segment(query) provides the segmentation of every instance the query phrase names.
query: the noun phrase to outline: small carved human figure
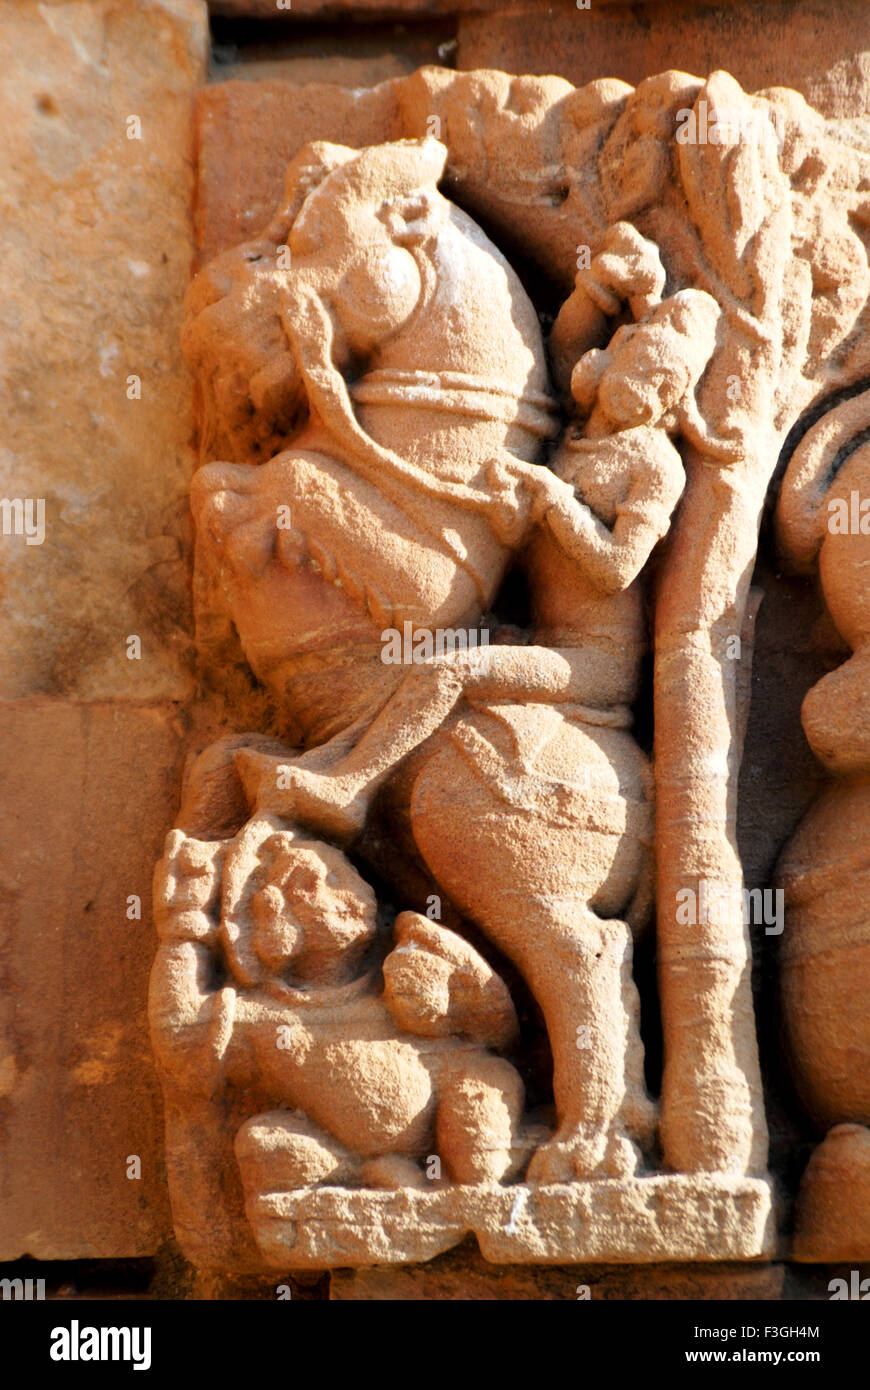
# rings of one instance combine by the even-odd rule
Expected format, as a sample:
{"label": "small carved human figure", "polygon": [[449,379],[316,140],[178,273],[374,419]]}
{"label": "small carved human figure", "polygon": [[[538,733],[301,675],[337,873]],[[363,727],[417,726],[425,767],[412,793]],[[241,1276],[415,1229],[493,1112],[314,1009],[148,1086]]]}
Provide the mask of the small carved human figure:
{"label": "small carved human figure", "polygon": [[173,1088],[192,1097],[229,1093],[246,1095],[249,1116],[236,1143],[246,1182],[298,1189],[326,1182],[389,1187],[425,1185],[419,1159],[438,1156],[445,1177],[462,1183],[503,1181],[519,1172],[529,1152],[519,1132],[524,1086],[512,1065],[498,1054],[516,1042],[517,1019],[505,984],[471,946],[444,928],[410,911],[398,915],[391,940],[379,929],[376,896],[340,851],[271,817],[255,817],[231,840],[200,840],[173,830],[156,876],[160,946],[151,980],[151,1023],[157,1057]]}

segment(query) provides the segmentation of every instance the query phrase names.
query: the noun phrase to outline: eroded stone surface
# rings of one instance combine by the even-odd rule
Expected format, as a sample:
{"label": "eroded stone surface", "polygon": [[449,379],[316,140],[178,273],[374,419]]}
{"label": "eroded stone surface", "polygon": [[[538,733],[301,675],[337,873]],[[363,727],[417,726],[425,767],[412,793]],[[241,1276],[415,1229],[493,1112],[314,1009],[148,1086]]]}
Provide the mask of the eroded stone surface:
{"label": "eroded stone surface", "polygon": [[867,1004],[870,997],[870,914],[866,894],[870,876],[870,601],[866,578],[870,555],[870,515],[865,522],[862,507],[870,495],[870,451],[864,443],[870,399],[865,391],[828,411],[806,434],[789,463],[777,510],[778,537],[787,562],[800,573],[817,571],[831,620],[851,655],[809,690],[801,708],[806,738],[830,779],[783,853],[779,872],[788,911],[788,931],[781,957],[784,1022],[792,1066],[805,1106],[817,1127],[832,1127],[802,1177],[795,1248],[801,1259],[866,1259],[870,1254],[870,1035]]}
{"label": "eroded stone surface", "polygon": [[[83,1259],[152,1255],[171,1233],[162,1152],[163,1107],[149,1047],[145,1015],[148,973],[152,954],[151,885],[153,859],[165,831],[166,807],[177,799],[182,731],[173,707],[103,703],[79,705],[41,699],[0,704],[0,815],[2,819],[3,866],[0,887],[4,932],[0,1084],[4,1115],[0,1171],[0,1258]],[[140,1158],[141,1175],[128,1177],[132,1157]]]}
{"label": "eroded stone surface", "polygon": [[390,81],[373,88],[347,89],[324,83],[311,83],[300,89],[277,81],[241,82],[234,80],[203,89],[198,98],[199,165],[197,221],[197,246],[202,262],[260,232],[272,215],[281,193],[286,165],[309,140],[322,139],[357,147],[401,136],[397,98]]}
{"label": "eroded stone surface", "polygon": [[562,76],[578,86],[601,77],[616,78],[635,85],[651,74],[675,65],[691,73],[706,73],[725,67],[747,91],[786,86],[799,92],[826,117],[851,118],[867,113],[870,66],[870,18],[862,0],[843,0],[834,7],[821,0],[755,0],[751,3],[698,4],[695,0],[652,0],[641,8],[595,1],[584,11],[575,5],[538,7],[520,2],[495,14],[469,13],[460,17],[456,66],[462,69],[496,68],[509,72]]}
{"label": "eroded stone surface", "polygon": [[409,73],[425,63],[448,61],[457,48],[451,19],[429,14],[412,25],[350,24],[331,25],[328,33],[319,25],[311,31],[299,25],[288,25],[281,34],[273,25],[260,41],[250,28],[243,44],[233,42],[234,30],[229,30],[227,44],[221,42],[222,31],[218,28],[212,50],[211,81],[241,80],[252,82],[277,80],[299,86],[321,82],[359,90]]}
{"label": "eroded stone surface", "polygon": [[455,1188],[443,1193],[369,1193],[329,1187],[307,1196],[297,1193],[260,1196],[247,1210],[266,1260],[276,1268],[373,1265],[424,1261],[454,1246],[472,1229],[485,1259],[493,1263],[583,1261],[653,1263],[666,1257],[675,1261],[750,1259],[773,1254],[775,1245],[771,1187],[763,1181],[709,1176],[658,1176],[623,1182],[574,1183],[556,1187],[519,1185],[489,1190]]}
{"label": "eroded stone surface", "polygon": [[784,1295],[784,1267],[779,1265],[716,1264],[617,1266],[494,1266],[489,1264],[468,1244],[427,1264],[407,1269],[383,1268],[332,1271],[329,1296],[333,1301],[533,1301],[730,1300],[776,1300]]}
{"label": "eroded stone surface", "polygon": [[[0,540],[4,578],[0,630],[4,654],[0,693],[6,698],[38,693],[85,699],[122,696],[137,700],[183,698],[191,693],[186,492],[191,469],[192,393],[178,346],[181,301],[192,254],[193,131],[192,100],[205,68],[205,6],[194,0],[119,5],[100,0],[92,4],[4,4],[0,10],[0,119],[13,157],[4,161],[0,199],[3,253],[2,377],[7,405],[0,463],[0,496],[44,503],[44,539],[35,545],[5,531]],[[128,636],[140,638],[142,659],[128,659]]]}
{"label": "eroded stone surface", "polygon": [[798,1200],[792,1253],[796,1260],[812,1263],[848,1261],[866,1261],[870,1242],[870,1131],[866,1125],[844,1123],[834,1126],[812,1155],[802,1179]]}

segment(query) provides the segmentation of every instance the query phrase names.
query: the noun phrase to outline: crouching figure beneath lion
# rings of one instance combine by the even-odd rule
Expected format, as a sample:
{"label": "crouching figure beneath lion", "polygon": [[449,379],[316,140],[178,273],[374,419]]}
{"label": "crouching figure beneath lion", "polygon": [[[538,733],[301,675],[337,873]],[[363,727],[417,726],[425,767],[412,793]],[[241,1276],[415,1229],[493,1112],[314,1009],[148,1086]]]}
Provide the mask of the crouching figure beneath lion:
{"label": "crouching figure beneath lion", "polygon": [[268,1190],[296,1191],[322,1184],[392,1189],[429,1186],[432,1182],[489,1183],[510,1179],[522,1169],[531,1146],[520,1130],[525,1095],[521,1078],[502,1054],[517,1042],[517,1019],[507,986],[477,952],[456,934],[414,912],[400,913],[389,931],[371,888],[339,850],[271,817],[254,816],[234,838],[203,840],[174,829],[155,877],[156,918],[161,941],[151,978],[150,1012],[155,1049],[168,1092],[194,1111],[198,1102],[222,1115],[222,1128],[235,1128],[235,1150],[249,1200]]}

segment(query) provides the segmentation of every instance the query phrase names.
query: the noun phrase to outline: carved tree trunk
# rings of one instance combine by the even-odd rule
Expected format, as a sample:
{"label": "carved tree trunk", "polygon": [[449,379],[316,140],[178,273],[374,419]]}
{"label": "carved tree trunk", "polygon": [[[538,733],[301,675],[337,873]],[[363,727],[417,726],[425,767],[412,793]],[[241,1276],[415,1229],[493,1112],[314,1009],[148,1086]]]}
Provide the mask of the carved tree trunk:
{"label": "carved tree trunk", "polygon": [[[688,462],[689,477],[679,523],[662,572],[656,613],[655,671],[659,970],[666,1059],[662,1101],[662,1140],[667,1164],[679,1171],[765,1171],[767,1142],[751,987],[751,948],[741,909],[742,874],[736,839],[737,785],[741,752],[737,695],[737,663],[726,655],[726,641],[743,630],[761,512],[772,469],[756,459],[728,469],[713,469],[696,456]],[[725,904],[706,913],[710,921],[685,924],[678,922],[678,891],[692,889],[697,904],[702,880],[732,887]]]}
{"label": "carved tree trunk", "polygon": [[[797,357],[810,312],[811,284],[792,260],[793,216],[790,191],[770,129],[756,139],[677,146],[680,184],[698,237],[695,276],[723,307],[723,340],[699,395],[700,415],[735,448],[736,462],[718,463],[698,451],[687,451],[687,486],[660,581],[655,627],[655,675],[659,973],[665,1047],[661,1134],[667,1164],[679,1171],[764,1172],[767,1140],[751,987],[751,948],[742,902],[742,870],[736,839],[738,777],[741,752],[737,667],[725,644],[743,633],[762,508],[781,445],[783,401],[800,408]],[[748,121],[759,112],[731,78],[718,72],[705,85],[697,102]],[[697,909],[685,923],[678,918],[688,899]],[[722,896],[703,907],[718,887]]]}

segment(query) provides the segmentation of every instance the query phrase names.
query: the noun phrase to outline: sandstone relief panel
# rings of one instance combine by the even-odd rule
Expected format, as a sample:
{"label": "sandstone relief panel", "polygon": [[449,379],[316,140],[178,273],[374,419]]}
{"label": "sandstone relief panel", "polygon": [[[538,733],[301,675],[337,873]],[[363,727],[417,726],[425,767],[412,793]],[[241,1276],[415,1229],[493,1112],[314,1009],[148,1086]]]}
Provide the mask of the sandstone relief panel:
{"label": "sandstone relief panel", "polygon": [[[731,1260],[770,1257],[778,1246],[751,978],[754,897],[745,892],[736,835],[737,783],[748,712],[759,526],[774,497],[782,552],[803,572],[818,566],[830,616],[855,655],[807,697],[806,736],[835,778],[782,861],[790,930],[782,956],[786,1016],[807,1103],[868,1180],[867,1036],[844,978],[865,967],[867,930],[851,910],[866,863],[867,545],[859,524],[866,492],[869,155],[785,88],[749,96],[724,72],[703,81],[675,71],[630,86],[423,69],[362,96],[364,147],[314,139],[287,153],[284,192],[262,234],[210,256],[188,290],[183,346],[199,389],[201,462],[190,491],[197,538],[194,589],[203,680],[225,700],[227,729],[188,766],[182,807],[154,879],[159,946],[151,980],[151,1034],[167,1103],[167,1150],[175,1232],[196,1265],[234,1271],[376,1265],[428,1259],[472,1234],[492,1262]],[[837,534],[828,502],[855,495],[859,529]]]}
{"label": "sandstone relief panel", "polygon": [[798,572],[817,569],[828,612],[852,655],[808,692],[802,707],[803,727],[811,747],[830,775],[830,783],[811,808],[783,855],[779,867],[788,915],[782,954],[782,986],[787,1043],[803,1103],[816,1125],[827,1133],[805,1172],[798,1201],[795,1257],[810,1261],[866,1259],[870,1248],[870,1015],[870,913],[866,902],[870,859],[870,669],[868,663],[870,632],[870,455],[867,444],[870,422],[870,397],[862,392],[831,409],[806,435],[790,460],[777,509],[778,534],[784,558]]}

